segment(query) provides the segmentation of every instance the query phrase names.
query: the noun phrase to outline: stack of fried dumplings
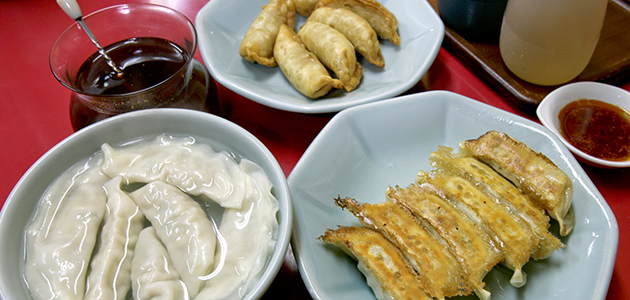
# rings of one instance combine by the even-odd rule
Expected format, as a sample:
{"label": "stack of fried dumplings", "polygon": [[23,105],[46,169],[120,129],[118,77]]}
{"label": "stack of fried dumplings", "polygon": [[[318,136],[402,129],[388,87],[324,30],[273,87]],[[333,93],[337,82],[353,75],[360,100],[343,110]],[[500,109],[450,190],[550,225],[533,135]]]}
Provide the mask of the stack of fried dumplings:
{"label": "stack of fried dumplings", "polygon": [[[380,47],[379,38],[386,39],[396,45],[401,44],[397,31],[397,19],[391,12],[375,0],[270,0],[250,26],[239,46],[239,55],[248,61],[271,67],[279,66],[283,73],[292,85],[303,94],[314,99],[324,96],[332,89],[343,89],[348,92],[354,90],[360,84],[364,68],[357,60],[357,53],[361,55],[369,62],[382,68],[385,63]],[[295,13],[308,18],[303,26],[295,33]],[[332,77],[329,70],[333,72],[336,78]]]}
{"label": "stack of fried dumplings", "polygon": [[490,299],[491,293],[485,289],[483,280],[487,273],[499,263],[514,271],[509,283],[518,288],[526,284],[526,275],[521,268],[531,259],[538,260],[547,258],[565,245],[549,231],[551,217],[559,223],[561,236],[569,235],[576,220],[571,205],[572,183],[568,176],[545,156],[503,133],[491,131],[476,139],[461,142],[457,152],[443,145],[429,155],[433,170],[419,172],[414,183],[406,187],[391,187],[386,190],[386,202],[372,204],[341,197],[335,199],[336,205],[354,214],[364,226],[341,226],[336,229],[329,229],[320,238],[323,242],[337,245],[357,260],[359,268],[365,275],[370,286],[378,299],[438,299],[475,294],[481,299]]}

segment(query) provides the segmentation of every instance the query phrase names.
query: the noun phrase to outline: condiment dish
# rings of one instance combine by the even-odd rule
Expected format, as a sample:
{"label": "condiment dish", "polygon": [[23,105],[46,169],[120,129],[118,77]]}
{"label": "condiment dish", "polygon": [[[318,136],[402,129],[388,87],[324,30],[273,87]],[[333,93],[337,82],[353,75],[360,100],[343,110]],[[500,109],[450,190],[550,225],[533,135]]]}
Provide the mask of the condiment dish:
{"label": "condiment dish", "polygon": [[536,112],[539,119],[542,124],[555,134],[576,157],[580,161],[592,166],[603,168],[619,168],[630,167],[630,160],[620,161],[612,161],[598,158],[588,154],[571,144],[561,133],[561,123],[558,116],[563,108],[572,102],[583,99],[590,99],[597,100],[617,106],[626,111],[630,111],[630,92],[620,88],[607,84],[595,82],[575,82],[558,88],[547,95],[539,105]]}
{"label": "condiment dish", "polygon": [[234,123],[214,115],[197,111],[185,109],[160,108],[131,112],[105,119],[76,132],[52,148],[33,164],[16,185],[8,197],[0,215],[0,299],[26,300],[32,299],[23,277],[25,266],[24,251],[25,230],[29,225],[42,197],[54,180],[78,162],[88,158],[100,151],[102,143],[107,143],[113,146],[121,146],[127,143],[142,140],[148,140],[163,134],[178,137],[191,137],[198,143],[211,146],[216,151],[225,151],[233,155],[236,162],[246,158],[261,167],[273,186],[271,191],[278,201],[278,210],[275,216],[278,222],[274,235],[276,241],[267,258],[259,278],[253,281],[246,292],[242,292],[240,299],[260,299],[271,284],[282,266],[290,240],[293,218],[291,201],[286,176],[272,153],[253,135]]}

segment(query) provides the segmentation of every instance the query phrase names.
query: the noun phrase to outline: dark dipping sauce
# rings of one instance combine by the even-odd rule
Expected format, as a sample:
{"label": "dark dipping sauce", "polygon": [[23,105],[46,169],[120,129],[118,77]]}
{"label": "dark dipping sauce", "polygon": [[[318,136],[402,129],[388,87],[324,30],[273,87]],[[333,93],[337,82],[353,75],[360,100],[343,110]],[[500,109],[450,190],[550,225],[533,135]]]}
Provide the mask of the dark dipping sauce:
{"label": "dark dipping sauce", "polygon": [[187,55],[179,46],[165,39],[147,37],[145,38],[133,38],[113,44],[105,48],[107,53],[123,71],[122,77],[117,75],[98,52],[88,58],[81,66],[76,77],[76,84],[79,89],[87,93],[101,95],[114,95],[125,94],[145,89],[160,83],[176,73],[186,63]]}
{"label": "dark dipping sauce", "polygon": [[630,116],[628,112],[617,106],[597,100],[586,99],[582,99],[570,103],[561,110],[558,116],[560,123],[561,134],[569,143],[585,153],[598,158],[611,161],[624,161],[630,159]]}
{"label": "dark dipping sauce", "polygon": [[[183,108],[207,112],[213,114],[221,115],[221,109],[218,100],[217,90],[213,80],[205,67],[199,61],[190,58],[189,54],[178,45],[168,40],[154,37],[139,37],[125,40],[109,45],[104,48],[107,53],[123,71],[122,77],[117,75],[107,63],[102,55],[96,52],[83,63],[77,73],[74,86],[83,92],[90,95],[101,95],[143,101],[147,98],[138,94],[152,95],[153,99],[162,99],[155,106],[139,107],[139,109],[156,107]],[[75,131],[89,125],[117,114],[94,110],[79,99],[84,96],[73,93],[70,100],[70,113],[72,125]],[[187,62],[192,64],[189,81],[184,80],[187,67]],[[173,85],[181,82],[183,86],[174,96]],[[147,89],[160,84],[160,88]],[[169,89],[165,97],[162,91]],[[147,92],[141,90],[152,91],[151,94]],[[167,85],[163,83],[168,80]]]}

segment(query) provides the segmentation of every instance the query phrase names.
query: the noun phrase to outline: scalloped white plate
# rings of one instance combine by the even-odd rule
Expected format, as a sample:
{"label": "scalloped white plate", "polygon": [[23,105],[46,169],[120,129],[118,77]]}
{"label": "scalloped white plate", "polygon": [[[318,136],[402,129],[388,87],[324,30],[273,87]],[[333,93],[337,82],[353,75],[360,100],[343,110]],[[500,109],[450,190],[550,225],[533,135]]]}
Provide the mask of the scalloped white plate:
{"label": "scalloped white plate", "polygon": [[[380,2],[397,17],[399,25],[398,30],[402,44],[396,46],[387,41],[381,41],[381,47],[385,60],[385,67],[381,69],[370,64],[361,57],[360,61],[364,68],[363,80],[356,90],[349,93],[339,90],[317,100],[313,100],[299,93],[289,82],[278,67],[272,68],[248,62],[240,57],[238,50],[241,40],[267,0],[212,0],[201,9],[194,22],[198,33],[200,52],[206,65],[214,79],[231,90],[249,99],[268,106],[283,110],[304,113],[325,113],[336,112],[352,106],[384,99],[399,95],[415,85],[425,73],[433,62],[438,52],[444,36],[444,26],[440,18],[427,1],[413,1],[381,0]],[[296,32],[306,19],[296,14]]]}
{"label": "scalloped white plate", "polygon": [[[611,209],[571,153],[554,134],[539,124],[460,95],[442,91],[435,91],[411,95],[350,108],[337,114],[313,141],[288,178],[294,206],[294,227],[292,244],[304,282],[314,299],[375,299],[372,291],[352,259],[335,246],[323,244],[318,238],[329,228],[335,228],[339,225],[361,225],[352,214],[335,206],[333,199],[339,196],[355,198],[359,201],[373,203],[385,201],[385,191],[388,186],[406,186],[412,183],[418,171],[431,169],[428,160],[430,152],[436,150],[440,144],[456,148],[460,141],[477,137],[490,130],[502,131],[546,155],[571,178],[574,186],[573,206],[576,217],[576,226],[569,236],[561,239],[567,246],[545,260],[528,262],[524,268],[528,275],[528,283],[518,290],[509,284],[509,275],[496,268],[486,276],[485,281],[493,299],[605,299],[613,269],[618,242],[618,225]],[[552,221],[551,232],[557,235],[557,223]],[[474,295],[462,299],[477,299]]]}

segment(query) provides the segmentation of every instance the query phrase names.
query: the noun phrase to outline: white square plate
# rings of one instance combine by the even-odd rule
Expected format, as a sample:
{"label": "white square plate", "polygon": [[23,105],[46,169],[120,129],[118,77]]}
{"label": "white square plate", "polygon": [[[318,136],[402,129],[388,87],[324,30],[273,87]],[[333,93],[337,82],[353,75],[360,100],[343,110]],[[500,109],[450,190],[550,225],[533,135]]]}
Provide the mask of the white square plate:
{"label": "white square plate", "polygon": [[[294,229],[292,243],[303,279],[312,296],[316,299],[375,299],[363,276],[352,259],[335,246],[323,244],[318,238],[329,228],[335,228],[339,225],[361,225],[352,214],[335,206],[333,199],[339,196],[354,198],[361,202],[375,203],[385,201],[386,187],[398,185],[404,187],[412,183],[419,170],[431,170],[428,160],[430,152],[442,145],[457,148],[459,141],[476,138],[490,130],[501,131],[525,143],[535,150],[546,155],[572,179],[574,188],[573,205],[576,218],[575,228],[568,237],[561,238],[566,247],[545,260],[528,262],[523,269],[528,275],[528,283],[518,290],[509,284],[509,275],[495,268],[484,278],[493,299],[605,299],[613,268],[618,244],[618,226],[613,212],[571,153],[549,130],[534,122],[454,93],[437,91],[410,95],[351,108],[338,113],[314,140],[288,178],[294,206]],[[559,237],[557,222],[552,221],[551,232]],[[478,299],[472,296],[463,299]]]}
{"label": "white square plate", "polygon": [[[385,67],[381,69],[370,64],[362,58],[358,59],[364,67],[363,80],[356,90],[349,93],[339,90],[317,100],[313,100],[301,94],[292,86],[278,67],[272,68],[248,62],[240,57],[238,50],[241,41],[251,24],[268,0],[212,0],[201,9],[196,18],[195,23],[199,38],[199,46],[204,62],[215,80],[231,90],[247,98],[268,106],[283,110],[304,113],[323,113],[336,112],[352,106],[384,99],[399,95],[415,85],[425,73],[433,62],[440,48],[444,34],[444,26],[440,18],[427,1],[380,0],[380,2],[398,18],[398,30],[401,41],[399,47],[387,41],[381,41],[381,47],[385,61]],[[296,14],[296,32],[306,19]]]}

